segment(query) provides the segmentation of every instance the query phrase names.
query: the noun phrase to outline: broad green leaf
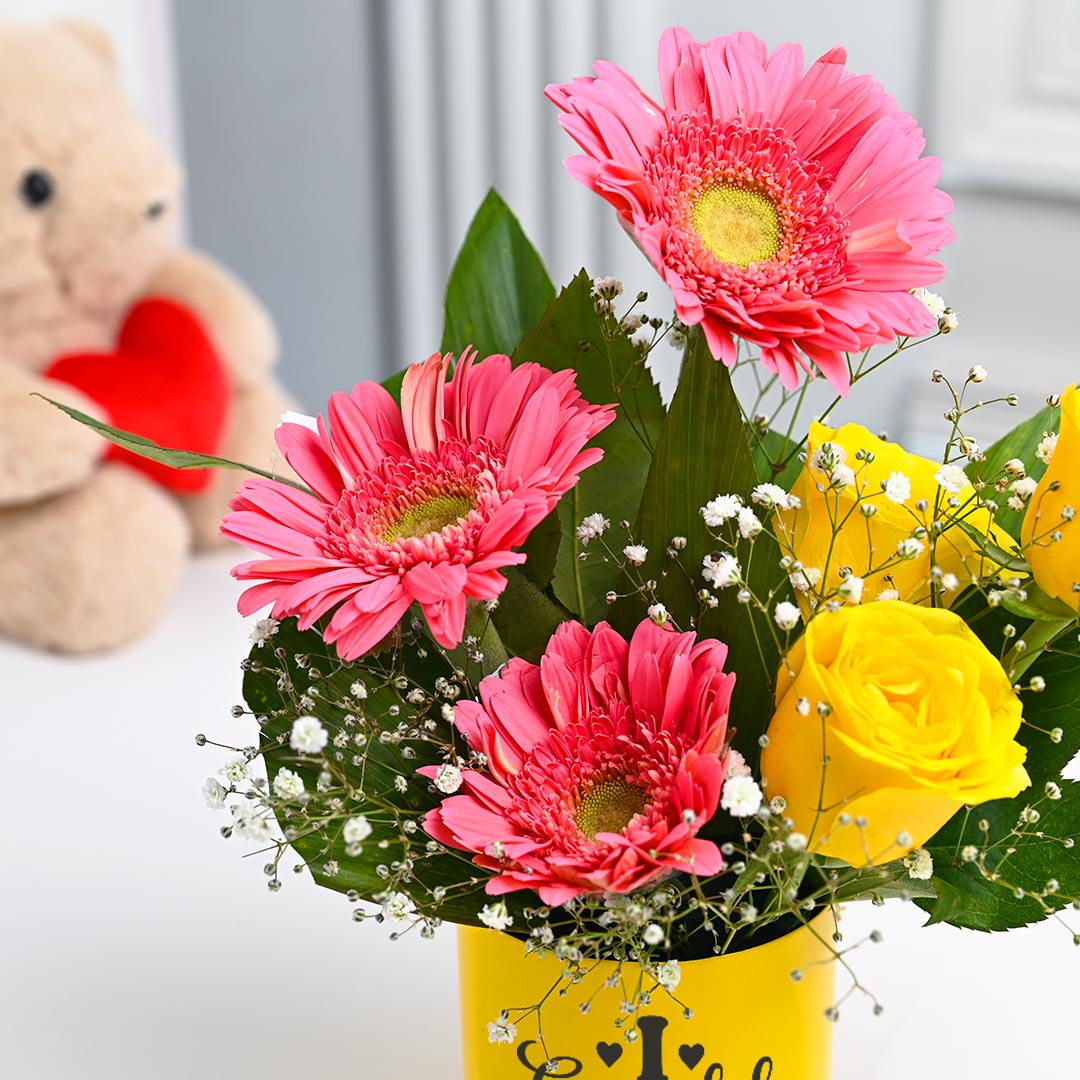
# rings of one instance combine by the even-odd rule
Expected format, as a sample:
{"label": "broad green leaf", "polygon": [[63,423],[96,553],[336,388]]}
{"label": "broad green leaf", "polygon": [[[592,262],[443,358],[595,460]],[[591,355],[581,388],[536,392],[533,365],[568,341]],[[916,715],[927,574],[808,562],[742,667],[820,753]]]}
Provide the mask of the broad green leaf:
{"label": "broad green leaf", "polygon": [[[985,931],[1004,930],[1037,922],[1080,896],[1080,860],[1070,846],[1080,835],[1080,784],[1060,779],[1061,798],[1055,801],[1045,798],[1040,787],[1031,788],[1015,799],[994,801],[957,814],[926,846],[934,858],[934,884],[938,900],[922,899],[915,901],[932,915],[930,920]],[[961,858],[961,852],[968,844],[985,852],[984,869]],[[1019,818],[1026,807],[1037,805],[1039,820],[1022,824]],[[984,832],[979,826],[984,820],[989,828]],[[1050,882],[1056,882],[1056,890],[1047,889]]]}
{"label": "broad green leaf", "polygon": [[[968,464],[966,471],[973,481],[981,480],[991,484],[1002,476],[1005,463],[1015,457],[1024,462],[1028,475],[1037,480],[1041,479],[1047,467],[1034,454],[1045,432],[1057,430],[1060,411],[1046,406],[1027,420],[1021,423],[992,446],[985,453],[985,460]],[[996,523],[1015,539],[1019,540],[1024,512],[1009,510],[1005,505],[1008,493],[995,498],[1001,507],[995,518]]]}
{"label": "broad green leaf", "polygon": [[[604,449],[604,460],[582,472],[578,484],[561,499],[558,508],[561,536],[552,586],[559,603],[591,625],[609,615],[604,594],[618,586],[622,573],[618,562],[605,562],[597,544],[583,550],[575,530],[585,515],[601,512],[614,525],[607,537],[622,535],[617,522],[636,520],[655,442],[665,415],[659,391],[637,348],[610,326],[606,334],[594,307],[589,276],[582,270],[547,309],[541,321],[514,352],[513,363],[534,362],[554,371],[572,368],[576,371],[576,384],[584,399],[593,404],[618,404],[617,419],[589,444]],[[584,564],[577,557],[585,551],[589,554]],[[618,552],[626,541],[615,545]]]}
{"label": "broad green leaf", "polygon": [[[1043,654],[1026,672],[1023,681],[1026,685],[1034,675],[1044,679],[1045,689],[1040,692],[1025,691],[1022,695],[1024,722],[1017,739],[1029,749],[1026,767],[1037,790],[1049,780],[1056,780],[1061,771],[1080,751],[1080,653],[1075,634],[1070,634],[1068,651],[1054,650]],[[1047,732],[1061,729],[1061,740],[1055,743]]]}
{"label": "broad green leaf", "polygon": [[[411,856],[416,862],[415,884],[409,890],[420,911],[453,921],[478,925],[477,914],[486,901],[482,883],[487,875],[473,866],[465,853],[445,852],[433,856],[425,852],[426,836],[422,829],[412,834],[408,853],[403,844],[401,822],[418,820],[440,800],[428,791],[428,781],[414,774],[417,767],[441,761],[435,738],[448,739],[451,733],[438,704],[415,705],[407,700],[409,689],[418,687],[430,694],[437,677],[453,678],[454,668],[464,663],[463,653],[447,657],[434,647],[421,648],[422,639],[403,643],[395,652],[374,653],[355,663],[343,664],[316,630],[298,631],[294,619],[283,621],[272,641],[273,649],[254,647],[243,693],[251,710],[266,719],[259,733],[270,781],[283,766],[300,773],[308,793],[315,792],[320,772],[328,768],[334,776],[332,790],[302,810],[298,804],[289,816],[279,812],[281,828],[296,830],[290,845],[307,863],[316,883],[343,893],[351,890],[368,900],[388,887],[376,868]],[[289,747],[288,738],[294,719],[300,714],[317,715],[331,737],[326,759],[299,755]],[[374,828],[358,855],[349,855],[340,833],[346,819],[363,813]],[[357,680],[364,683],[368,696],[359,700],[349,689]],[[401,774],[410,780],[406,792],[398,792],[393,781]],[[337,810],[327,809],[327,796],[338,796],[343,801]],[[446,889],[446,898],[437,902],[431,893],[436,888]],[[430,718],[437,724],[435,736],[428,732],[423,721]],[[327,872],[327,863],[337,862],[337,874]],[[393,740],[383,741],[379,733],[396,733]],[[523,902],[509,897],[512,911]],[[405,679],[405,687],[394,686],[394,679]]]}
{"label": "broad green leaf", "polygon": [[[787,490],[791,488],[802,469],[802,463],[798,460],[799,445],[780,432],[770,429],[763,432],[752,430],[748,431],[748,438],[752,449],[753,457],[760,481],[775,483]],[[784,467],[777,473],[776,466],[785,463]]]}
{"label": "broad green leaf", "polygon": [[1015,615],[1032,620],[1059,622],[1076,618],[1076,613],[1061,601],[1046,594],[1036,583],[1032,581],[1025,584],[1023,590],[1024,598],[1020,599],[1018,595],[1011,590],[1001,590],[1002,606]]}
{"label": "broad green leaf", "polygon": [[491,618],[502,641],[511,654],[533,662],[538,662],[549,640],[559,624],[569,618],[569,614],[556,603],[524,573],[527,563],[519,567],[507,567],[502,571],[508,583]]}
{"label": "broad green leaf", "polygon": [[194,469],[225,468],[244,471],[283,483],[307,491],[306,487],[296,482],[252,466],[211,455],[206,455],[179,449],[165,448],[147,438],[107,425],[76,409],[48,398],[42,398],[76,420],[96,431],[110,442],[140,456],[177,469]]}
{"label": "broad green leaf", "polygon": [[957,526],[965,533],[975,546],[977,550],[999,566],[1023,575],[1031,572],[1030,564],[1019,555],[1004,548],[965,521],[956,521]]}
{"label": "broad green leaf", "polygon": [[491,354],[511,354],[528,332],[537,324],[554,295],[554,290],[542,262],[512,213],[498,194],[492,189],[485,198],[471,224],[450,276],[446,296],[442,351],[459,355],[469,345],[474,346],[481,357]]}
{"label": "broad green leaf", "polygon": [[538,525],[533,529],[522,548],[527,556],[527,561],[521,566],[521,570],[528,579],[541,590],[545,589],[551,584],[555,571],[558,554],[562,539],[562,528],[557,507]]}
{"label": "broad green leaf", "polygon": [[[678,626],[686,629],[697,623],[699,604],[695,594],[706,585],[700,575],[703,558],[716,547],[698,511],[718,493],[737,493],[746,498],[759,480],[727,367],[713,359],[701,335],[690,348],[671,407],[658,440],[635,528],[635,539],[649,547],[649,555],[641,577],[658,581],[657,593]],[[729,646],[728,668],[739,673],[732,703],[731,725],[738,731],[734,743],[754,767],[760,752],[757,742],[773,713],[772,682],[780,658],[766,617],[738,601],[736,588],[718,591],[718,607],[706,610],[696,628],[701,636],[717,638]],[[751,544],[741,545],[740,557],[754,593],[764,600],[783,580],[776,543],[764,532]],[[637,596],[617,603],[612,616],[622,633],[629,633],[645,615],[644,604]],[[675,535],[685,536],[688,543],[679,560],[685,574],[664,553]]]}

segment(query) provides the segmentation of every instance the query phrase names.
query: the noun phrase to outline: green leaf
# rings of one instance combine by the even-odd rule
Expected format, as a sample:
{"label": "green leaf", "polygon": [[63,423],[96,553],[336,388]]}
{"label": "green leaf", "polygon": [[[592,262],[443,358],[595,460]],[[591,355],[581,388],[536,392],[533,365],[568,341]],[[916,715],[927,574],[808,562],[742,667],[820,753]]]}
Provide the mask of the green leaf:
{"label": "green leaf", "polygon": [[[1005,463],[1015,457],[1024,462],[1029,476],[1038,481],[1045,472],[1046,466],[1034,455],[1044,433],[1057,429],[1059,410],[1047,406],[1006,434],[985,452],[985,460],[969,464],[966,470],[972,481],[982,480],[991,484],[1002,476]],[[1005,505],[1006,495],[996,499],[1002,507],[995,517],[996,523],[1015,539],[1019,541],[1024,512],[1010,510]]]}
{"label": "green leaf", "polygon": [[[938,900],[922,899],[915,900],[932,916],[930,920],[983,931],[999,931],[1040,921],[1080,896],[1080,860],[1066,843],[1080,836],[1080,784],[1060,780],[1062,797],[1056,801],[1045,798],[1039,788],[1030,789],[1015,799],[993,801],[958,814],[926,845],[934,860],[934,884]],[[961,860],[960,851],[969,844],[985,852],[984,867]],[[1036,804],[1040,816],[1037,822],[1019,823],[1022,810]],[[1057,891],[1051,892],[1046,888],[1051,880],[1057,882]],[[986,833],[978,827],[983,820],[989,825]]]}
{"label": "green leaf", "polygon": [[[798,458],[799,445],[779,431],[769,429],[763,432],[749,429],[748,434],[754,461],[760,481],[774,483],[789,491],[803,467]],[[788,462],[778,473],[773,464],[779,463]]]}
{"label": "green leaf", "polygon": [[[695,594],[706,584],[700,576],[704,556],[716,549],[698,510],[719,493],[737,493],[746,498],[759,479],[727,367],[713,359],[702,335],[689,349],[678,387],[655,450],[635,528],[635,538],[650,549],[641,576],[658,580],[657,594],[679,627],[690,628],[698,618],[699,604]],[[758,741],[773,713],[772,681],[780,659],[766,616],[738,602],[735,588],[718,591],[719,606],[704,613],[697,628],[700,636],[717,638],[729,645],[728,669],[739,673],[732,704],[733,725],[737,728],[735,744],[754,767],[760,753]],[[766,600],[771,590],[783,582],[779,551],[773,539],[764,533],[740,548],[740,558],[754,594]],[[612,613],[614,622],[623,633],[629,633],[645,614],[639,596],[618,603]],[[683,572],[664,554],[673,536],[684,535],[689,543],[679,556]]]}
{"label": "green leaf", "polygon": [[[1080,751],[1080,654],[1074,635],[1068,652],[1055,650],[1044,653],[1026,673],[1026,682],[1035,675],[1045,680],[1045,689],[1039,693],[1027,691],[1022,695],[1024,722],[1017,739],[1028,748],[1026,767],[1037,790],[1049,780],[1054,780]],[[1054,743],[1046,733],[1060,727],[1062,734],[1060,742]]]}
{"label": "green leaf", "polygon": [[482,357],[491,354],[511,354],[528,332],[537,324],[555,292],[541,260],[512,213],[493,188],[485,198],[472,222],[451,273],[447,288],[442,351],[459,355],[471,343]]}
{"label": "green leaf", "polygon": [[1000,566],[1018,573],[1026,574],[1031,572],[1030,564],[1020,556],[1003,548],[966,521],[957,521],[956,524],[974,544],[977,550]]}
{"label": "green leaf", "polygon": [[226,468],[244,471],[292,486],[304,491],[309,491],[304,485],[255,467],[212,455],[206,455],[184,450],[165,448],[149,439],[105,424],[74,408],[48,398],[42,398],[77,421],[96,431],[110,442],[137,455],[177,469],[193,469]]}
{"label": "green leaf", "polygon": [[1025,584],[1022,591],[1025,595],[1023,600],[1012,590],[1001,590],[1001,603],[1004,608],[1018,617],[1033,620],[1060,622],[1076,618],[1076,613],[1061,601],[1046,594],[1035,582],[1031,581]]}
{"label": "green leaf", "polygon": [[400,405],[401,393],[401,388],[407,368],[403,368],[383,381],[381,385],[390,393],[395,402]]}
{"label": "green leaf", "polygon": [[522,573],[539,589],[544,590],[552,583],[562,538],[562,527],[557,508],[533,529],[522,548],[528,559],[521,567]]}
{"label": "green leaf", "polygon": [[[605,562],[596,545],[584,550],[575,532],[584,515],[601,512],[613,523],[636,519],[652,456],[651,451],[663,422],[664,410],[659,391],[637,348],[610,326],[606,334],[594,307],[589,276],[582,270],[547,309],[542,319],[513,354],[514,363],[534,362],[554,371],[573,368],[582,398],[593,404],[618,403],[617,419],[589,443],[604,450],[604,460],[583,471],[576,487],[566,494],[557,506],[562,533],[552,584],[557,601],[590,625],[608,616],[605,594],[619,585],[623,573],[618,563]],[[577,557],[585,550],[589,557],[583,564]]]}
{"label": "green leaf", "polygon": [[521,567],[506,567],[502,572],[507,580],[507,585],[491,618],[500,638],[512,654],[534,663],[538,662],[548,642],[560,623],[569,618],[569,614],[553,601],[525,575],[526,563]]}
{"label": "green leaf", "polygon": [[[420,687],[429,693],[438,677],[453,679],[454,668],[465,664],[462,652],[448,656],[433,647],[420,650],[421,639],[403,642],[396,652],[373,653],[356,663],[342,663],[317,630],[299,631],[293,618],[282,622],[272,641],[273,649],[254,647],[250,657],[253,663],[244,678],[244,697],[253,712],[266,719],[259,733],[270,781],[283,766],[300,773],[308,792],[315,792],[320,771],[328,768],[334,775],[334,788],[328,795],[341,797],[343,803],[337,811],[326,808],[326,796],[279,818],[282,828],[297,830],[291,846],[306,861],[317,883],[341,893],[352,891],[369,900],[388,887],[376,868],[411,856],[416,861],[415,884],[408,889],[422,914],[436,914],[450,921],[478,925],[477,912],[487,902],[482,885],[488,874],[474,867],[464,852],[425,853],[426,836],[421,829],[412,835],[408,853],[404,846],[401,822],[416,821],[438,801],[415,769],[442,761],[436,740],[452,737],[436,702],[425,710],[406,699],[409,688]],[[292,721],[300,714],[317,715],[332,739],[324,757],[300,756],[288,746]],[[345,821],[358,814],[365,814],[374,830],[358,855],[349,855],[340,833]],[[408,734],[399,741],[379,739],[380,732],[396,733],[401,724]],[[367,688],[366,700],[350,694],[350,686],[359,679]],[[437,735],[429,734],[418,713],[437,721]],[[411,780],[405,792],[397,792],[394,781],[399,774]],[[299,698],[314,687],[319,693],[301,706]],[[438,887],[446,890],[446,898],[437,902],[431,892]],[[512,911],[518,912],[523,901],[507,898]],[[337,874],[327,874],[326,863],[337,862]],[[407,686],[399,690],[391,680],[403,678]],[[336,736],[346,744],[335,754]],[[361,747],[355,741],[358,734],[365,738]],[[284,650],[282,661],[274,653]]]}

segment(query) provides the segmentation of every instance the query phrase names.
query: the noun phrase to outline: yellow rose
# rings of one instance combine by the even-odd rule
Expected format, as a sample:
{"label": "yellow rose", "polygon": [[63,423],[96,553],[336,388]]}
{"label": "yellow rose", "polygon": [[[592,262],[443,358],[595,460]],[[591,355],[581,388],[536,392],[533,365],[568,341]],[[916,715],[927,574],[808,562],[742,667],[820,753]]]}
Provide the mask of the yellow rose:
{"label": "yellow rose", "polygon": [[[791,491],[802,501],[801,509],[781,513],[780,520],[805,575],[821,596],[833,593],[841,582],[840,568],[849,567],[853,576],[863,579],[862,601],[874,600],[883,593],[915,604],[930,596],[931,547],[929,536],[921,540],[910,558],[897,559],[898,546],[922,523],[928,530],[937,498],[944,511],[951,496],[957,499],[965,521],[986,535],[993,521],[987,510],[973,507],[974,489],[957,466],[943,471],[952,490],[943,487],[937,478],[944,466],[909,453],[897,444],[881,440],[860,425],[849,424],[835,430],[816,422],[811,425],[807,447],[808,460]],[[958,596],[963,586],[984,572],[984,559],[963,531],[954,526],[946,528],[936,539],[933,562],[945,574],[955,574],[961,587],[945,594],[946,603]],[[859,450],[873,453],[871,463],[855,458]],[[873,506],[874,516],[865,517],[861,506]],[[928,503],[926,512],[915,508],[920,499]],[[892,479],[888,493],[881,487]]]}
{"label": "yellow rose", "polygon": [[[1080,507],[1080,392],[1074,383],[1061,395],[1061,415],[1057,443],[1046,471],[1030,500],[1021,530],[1021,542],[1037,583],[1045,592],[1075,608],[1080,605],[1080,526],[1073,518]],[[1059,534],[1061,539],[1053,540],[1054,534]]]}
{"label": "yellow rose", "polygon": [[895,601],[846,607],[814,617],[778,675],[777,704],[760,764],[769,797],[783,796],[796,830],[808,836],[810,850],[857,865],[886,863],[925,843],[963,806],[1016,795],[1031,784],[1023,765],[1027,750],[1014,740],[1021,722],[1021,704],[1000,664],[962,620],[952,612]]}

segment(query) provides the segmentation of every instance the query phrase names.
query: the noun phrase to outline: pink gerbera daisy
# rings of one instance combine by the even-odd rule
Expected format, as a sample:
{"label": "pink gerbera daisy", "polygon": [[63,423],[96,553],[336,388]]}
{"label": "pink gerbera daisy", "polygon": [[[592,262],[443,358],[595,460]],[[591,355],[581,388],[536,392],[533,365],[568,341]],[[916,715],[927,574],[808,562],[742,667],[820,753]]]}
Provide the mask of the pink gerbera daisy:
{"label": "pink gerbera daisy", "polygon": [[[455,704],[455,723],[472,749],[486,756],[486,770],[462,769],[463,793],[447,798],[426,816],[427,833],[446,845],[474,853],[475,864],[499,872],[485,884],[490,895],[532,888],[546,904],[557,905],[580,893],[629,892],[675,870],[711,876],[722,868],[722,855],[716,845],[695,835],[717,810],[725,773],[727,718],[735,675],[723,672],[728,647],[712,639],[695,643],[694,633],[677,633],[644,621],[628,642],[603,622],[590,632],[576,622],[563,623],[551,639],[539,666],[512,658],[500,674],[480,682],[481,702],[465,701]],[[431,765],[419,771],[433,778],[440,767]]]}
{"label": "pink gerbera daisy", "polygon": [[872,78],[845,72],[846,51],[836,47],[805,70],[801,47],[785,43],[769,55],[765,44],[747,31],[699,44],[683,29],[666,30],[658,48],[663,106],[649,98],[629,75],[606,61],[595,64],[596,76],[546,88],[547,97],[562,110],[561,124],[587,153],[567,159],[568,172],[610,202],[671,289],[681,321],[701,325],[713,355],[730,365],[736,360],[735,334],[759,347],[762,361],[790,389],[798,385],[800,368],[812,374],[815,365],[842,394],[850,387],[845,353],[933,329],[934,319],[909,290],[939,280],[944,268],[932,257],[953,235],[943,218],[952,208],[951,198],[936,188],[941,163],[921,155],[926,143],[918,126]]}
{"label": "pink gerbera daisy", "polygon": [[328,402],[329,426],[320,415],[317,432],[297,423],[282,423],[275,440],[292,469],[314,490],[312,495],[275,480],[251,479],[241,487],[222,526],[223,534],[270,557],[234,567],[236,578],[263,582],[243,592],[238,606],[245,616],[272,602],[275,619],[295,615],[302,630],[336,607],[325,634],[343,660],[360,657],[392,630],[413,602],[419,603],[435,640],[449,648],[462,640],[467,598],[483,600],[498,596],[507,583],[499,569],[526,560],[514,550],[576,482],[580,471],[602,458],[602,450],[582,447],[615,418],[611,407],[586,404],[577,392],[573,370],[552,372],[532,362],[513,369],[507,356],[491,356],[477,363],[467,351],[447,383],[452,357],[435,355],[406,371],[399,407],[377,382],[357,384],[351,395],[336,392]]}

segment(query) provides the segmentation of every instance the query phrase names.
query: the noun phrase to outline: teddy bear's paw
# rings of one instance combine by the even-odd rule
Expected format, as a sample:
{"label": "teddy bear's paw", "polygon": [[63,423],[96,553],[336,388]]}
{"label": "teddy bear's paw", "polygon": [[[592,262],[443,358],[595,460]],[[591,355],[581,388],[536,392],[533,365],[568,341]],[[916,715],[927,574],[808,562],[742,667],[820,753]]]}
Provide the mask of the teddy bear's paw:
{"label": "teddy bear's paw", "polygon": [[79,489],[29,506],[0,510],[0,634],[31,645],[74,654],[102,651],[134,639],[155,623],[173,595],[189,547],[190,529],[177,503],[127,466],[107,465]]}

